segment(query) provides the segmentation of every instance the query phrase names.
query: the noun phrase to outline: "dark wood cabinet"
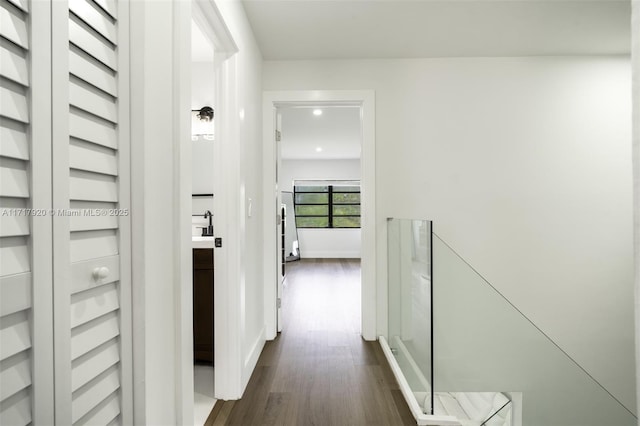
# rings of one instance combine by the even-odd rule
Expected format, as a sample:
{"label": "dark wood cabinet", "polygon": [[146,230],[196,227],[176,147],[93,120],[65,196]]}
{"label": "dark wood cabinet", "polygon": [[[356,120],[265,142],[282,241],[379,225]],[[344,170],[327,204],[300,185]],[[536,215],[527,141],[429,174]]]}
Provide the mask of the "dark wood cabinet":
{"label": "dark wood cabinet", "polygon": [[194,361],[213,365],[214,359],[214,274],[213,249],[193,249],[193,330],[194,352]]}

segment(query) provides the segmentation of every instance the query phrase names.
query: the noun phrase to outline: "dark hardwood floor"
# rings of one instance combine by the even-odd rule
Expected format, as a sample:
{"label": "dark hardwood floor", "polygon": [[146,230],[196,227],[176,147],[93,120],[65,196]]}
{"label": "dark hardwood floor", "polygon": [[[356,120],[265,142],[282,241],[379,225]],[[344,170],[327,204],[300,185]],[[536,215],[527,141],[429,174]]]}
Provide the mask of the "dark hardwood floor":
{"label": "dark hardwood floor", "polygon": [[241,401],[219,402],[205,425],[416,425],[391,371],[377,342],[365,342],[360,335],[360,264],[358,260],[342,260],[316,259],[288,263],[283,300],[283,332],[273,341],[267,342]]}

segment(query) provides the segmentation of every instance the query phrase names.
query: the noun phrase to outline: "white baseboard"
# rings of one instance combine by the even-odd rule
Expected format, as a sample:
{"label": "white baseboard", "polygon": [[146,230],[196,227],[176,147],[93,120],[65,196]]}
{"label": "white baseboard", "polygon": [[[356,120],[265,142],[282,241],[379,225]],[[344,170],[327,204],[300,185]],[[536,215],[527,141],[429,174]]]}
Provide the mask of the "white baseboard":
{"label": "white baseboard", "polygon": [[362,254],[358,251],[309,251],[301,250],[300,254],[302,259],[323,258],[346,258],[350,259],[355,258],[360,258]]}
{"label": "white baseboard", "polygon": [[247,356],[244,363],[242,375],[242,385],[243,393],[253,372],[257,364],[259,358],[266,342],[265,333],[266,335],[266,329],[263,325],[263,327]]}

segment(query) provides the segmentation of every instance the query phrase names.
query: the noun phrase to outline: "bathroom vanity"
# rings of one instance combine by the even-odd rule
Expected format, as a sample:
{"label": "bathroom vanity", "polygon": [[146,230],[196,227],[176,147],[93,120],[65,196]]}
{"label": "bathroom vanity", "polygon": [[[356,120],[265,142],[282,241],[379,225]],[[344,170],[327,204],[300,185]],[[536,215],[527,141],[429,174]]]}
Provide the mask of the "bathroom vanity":
{"label": "bathroom vanity", "polygon": [[214,271],[213,238],[201,237],[193,237],[193,331],[194,353],[194,361],[213,365],[214,359]]}

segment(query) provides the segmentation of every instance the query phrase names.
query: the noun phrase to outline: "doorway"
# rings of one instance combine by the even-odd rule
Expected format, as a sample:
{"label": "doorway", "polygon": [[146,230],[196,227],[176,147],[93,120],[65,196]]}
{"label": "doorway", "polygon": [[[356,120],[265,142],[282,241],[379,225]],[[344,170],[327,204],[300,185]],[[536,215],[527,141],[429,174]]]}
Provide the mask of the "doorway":
{"label": "doorway", "polygon": [[[361,200],[361,257],[362,261],[361,288],[361,334],[367,340],[376,340],[376,304],[381,302],[376,300],[377,286],[375,272],[376,252],[375,187],[375,146],[374,109],[375,99],[373,91],[287,91],[285,92],[265,92],[263,99],[263,112],[265,137],[264,162],[265,194],[274,194],[275,198],[266,197],[264,205],[265,230],[264,241],[265,261],[264,268],[266,277],[280,277],[279,269],[281,250],[277,228],[272,225],[274,218],[282,201],[278,187],[278,164],[280,159],[278,137],[280,132],[278,114],[278,110],[294,108],[320,109],[334,107],[350,107],[357,108],[361,118],[360,129],[361,174],[360,179],[362,187]],[[278,326],[278,297],[282,289],[278,279],[274,279],[273,284],[265,288],[265,315],[266,333],[268,340],[276,337]]]}
{"label": "doorway", "polygon": [[191,130],[192,151],[191,158],[191,216],[193,271],[193,359],[194,425],[204,425],[216,401],[215,395],[214,344],[214,268],[213,243],[214,181],[212,164],[215,164],[214,148],[215,138],[215,89],[214,46],[196,22],[192,18],[191,25]]}
{"label": "doorway", "polygon": [[[277,166],[277,178],[279,194],[285,208],[285,237],[282,241],[283,282],[277,297],[281,299],[289,281],[287,264],[294,270],[310,265],[306,260],[361,260],[361,215],[360,158],[362,131],[360,106],[341,106],[324,105],[323,107],[307,106],[282,107],[277,109],[277,114],[281,119],[281,135],[279,143]],[[360,319],[361,301],[358,297],[350,306],[356,317]],[[357,285],[350,285],[359,295],[361,286],[358,273]],[[282,311],[278,316],[278,331],[282,331],[281,318]],[[299,264],[288,263],[288,259],[303,259]],[[295,239],[286,236],[297,235]]]}

